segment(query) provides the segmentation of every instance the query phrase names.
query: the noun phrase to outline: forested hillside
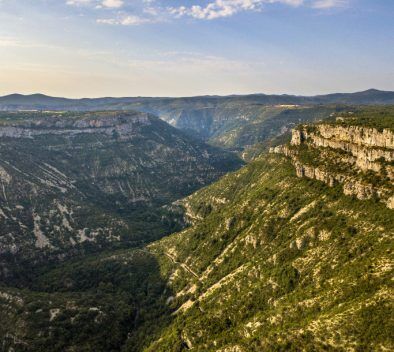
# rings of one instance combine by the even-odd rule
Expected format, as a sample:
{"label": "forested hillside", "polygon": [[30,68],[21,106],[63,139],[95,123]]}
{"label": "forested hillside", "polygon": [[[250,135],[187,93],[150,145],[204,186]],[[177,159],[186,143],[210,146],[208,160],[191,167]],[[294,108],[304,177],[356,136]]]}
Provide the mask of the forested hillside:
{"label": "forested hillside", "polygon": [[[0,254],[0,276],[11,277],[33,265],[36,260],[42,261],[70,256],[80,252],[102,249],[108,246],[136,245],[156,239],[180,227],[180,223],[175,219],[167,217],[166,205],[214,181],[226,172],[240,167],[243,163],[235,156],[191,138],[157,118],[146,113],[130,112],[95,112],[91,113],[1,113],[0,118]],[[24,263],[29,258],[29,264]]]}
{"label": "forested hillside", "polygon": [[[353,115],[339,118],[330,124],[304,127],[310,134],[304,138],[308,145],[292,142],[292,155],[264,155],[237,172],[227,175],[218,182],[188,197],[183,203],[192,226],[149,246],[150,251],[157,256],[163,272],[175,294],[172,303],[176,318],[156,342],[150,345],[148,351],[174,351],[191,349],[197,351],[383,351],[393,349],[392,295],[394,212],[377,195],[361,196],[356,192],[347,192],[346,182],[353,182],[348,178],[330,183],[329,174],[337,172],[332,166],[339,160],[353,163],[352,173],[363,174],[359,160],[352,155],[353,150],[344,144],[344,150],[333,153],[333,145],[316,144],[311,131],[323,131],[324,126],[335,126],[338,130],[329,138],[338,144],[341,139],[352,138],[352,143],[385,143],[375,147],[387,154],[379,157],[380,169],[368,169],[369,174],[380,186],[388,189],[387,197],[394,196],[392,178],[387,177],[387,168],[391,167],[393,152],[393,135],[386,123],[388,117],[393,118],[392,111],[377,114],[367,122]],[[325,179],[297,171],[297,160],[308,152],[316,166],[327,167]],[[364,134],[364,139],[359,140],[351,133],[339,133],[346,126],[356,126],[358,132]],[[369,126],[384,126],[386,130],[368,130]],[[360,184],[368,188],[369,184],[360,179]]]}

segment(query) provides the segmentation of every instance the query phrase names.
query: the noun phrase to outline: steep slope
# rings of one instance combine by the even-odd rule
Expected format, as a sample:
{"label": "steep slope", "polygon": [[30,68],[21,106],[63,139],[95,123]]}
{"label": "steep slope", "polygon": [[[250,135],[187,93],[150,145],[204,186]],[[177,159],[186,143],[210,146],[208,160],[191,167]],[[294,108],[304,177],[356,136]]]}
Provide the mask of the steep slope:
{"label": "steep slope", "polygon": [[39,255],[43,259],[46,255],[59,257],[84,248],[84,250],[100,248],[110,243],[139,243],[157,238],[172,230],[177,223],[166,218],[166,210],[161,207],[174,201],[215,180],[225,172],[236,169],[242,164],[236,157],[188,137],[178,130],[151,115],[134,112],[96,112],[92,113],[3,113],[0,117],[0,234],[1,271],[4,276],[11,275],[19,261]]}
{"label": "steep slope", "polygon": [[247,151],[258,144],[262,145],[284,135],[301,122],[305,123],[318,121],[338,111],[349,108],[338,106],[300,106],[279,105],[275,106],[255,106],[255,110],[251,108],[248,114],[243,113],[238,122],[231,125],[224,125],[219,132],[214,134],[208,141],[212,144],[236,151]]}
{"label": "steep slope", "polygon": [[[392,243],[394,234],[394,212],[378,199],[360,199],[343,193],[343,186],[340,182],[329,185],[296,172],[292,156],[270,154],[262,156],[239,171],[225,176],[218,182],[188,197],[183,204],[192,226],[179,233],[149,245],[149,250],[158,258],[162,271],[174,293],[172,304],[175,314],[174,320],[161,334],[160,339],[150,345],[148,351],[180,351],[184,350],[205,351],[385,351],[394,349],[391,333],[394,326],[391,318],[393,289],[392,285],[393,263]],[[353,117],[342,124],[363,129],[365,137],[370,132],[365,120]],[[391,114],[389,119],[371,119],[371,123],[389,128],[385,122],[393,120]],[[346,144],[352,136],[349,131],[343,134],[334,134]],[[379,138],[375,135],[372,139],[364,138],[364,144],[371,140],[374,149]],[[323,149],[331,150],[331,146],[320,146],[309,144],[321,153]],[[382,177],[380,181],[390,188],[393,184],[392,180]],[[302,153],[305,145],[294,143],[292,148]],[[309,128],[319,130],[319,125]]]}

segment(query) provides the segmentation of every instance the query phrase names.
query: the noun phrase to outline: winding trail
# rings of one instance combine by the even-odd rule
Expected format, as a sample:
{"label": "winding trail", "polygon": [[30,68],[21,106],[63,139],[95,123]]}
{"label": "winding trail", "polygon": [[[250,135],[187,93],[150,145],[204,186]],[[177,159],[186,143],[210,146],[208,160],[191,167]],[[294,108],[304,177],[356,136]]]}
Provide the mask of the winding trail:
{"label": "winding trail", "polygon": [[163,253],[175,264],[177,264],[181,266],[184,270],[188,272],[194,276],[199,280],[201,279],[199,277],[187,264],[176,261],[176,259],[170,254],[166,252]]}

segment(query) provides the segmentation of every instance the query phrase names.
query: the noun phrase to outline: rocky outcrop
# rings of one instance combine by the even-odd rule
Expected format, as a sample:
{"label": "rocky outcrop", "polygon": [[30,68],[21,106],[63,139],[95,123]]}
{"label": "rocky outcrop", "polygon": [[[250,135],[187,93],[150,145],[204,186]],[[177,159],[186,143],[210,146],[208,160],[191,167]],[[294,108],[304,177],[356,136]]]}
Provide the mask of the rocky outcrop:
{"label": "rocky outcrop", "polygon": [[[371,170],[377,172],[381,171],[382,167],[380,161],[390,162],[394,161],[394,133],[386,128],[381,132],[371,128],[365,128],[354,126],[347,127],[323,124],[321,124],[308,131],[308,127],[304,126],[299,130],[293,130],[291,144],[295,146],[302,144],[305,141],[315,147],[321,147],[342,150],[355,158],[349,158],[349,162],[353,163],[360,169],[364,171]],[[388,165],[388,172],[391,176],[394,172],[393,166]]]}
{"label": "rocky outcrop", "polygon": [[378,148],[382,148],[394,150],[394,133],[388,129],[383,129],[382,133],[377,130],[378,129],[356,126],[347,126],[349,127],[334,125],[325,124],[317,125],[317,130],[324,139],[338,139],[343,142],[360,145],[368,147]]}
{"label": "rocky outcrop", "polygon": [[343,143],[354,144],[367,147],[390,149],[394,151],[394,133],[388,129],[384,129],[380,133],[377,129],[358,126],[344,126],[333,124],[318,124],[311,128],[307,126],[301,126],[301,128],[292,131],[292,138],[291,145],[299,145],[308,138],[318,134],[324,139],[329,140],[338,141]]}
{"label": "rocky outcrop", "polygon": [[304,165],[297,161],[294,161],[295,170],[298,177],[306,177],[314,179],[325,182],[327,184],[332,187],[338,182],[343,182],[344,178],[344,176],[340,175],[332,174],[322,169],[318,168],[312,166]]}
{"label": "rocky outcrop", "polygon": [[287,145],[278,145],[280,146],[272,147],[269,150],[270,153],[283,154],[286,156],[290,157],[294,157],[296,155],[296,151],[294,149],[290,149]]}
{"label": "rocky outcrop", "polygon": [[375,197],[380,198],[386,205],[389,209],[394,209],[394,198],[391,194],[390,190],[383,187],[376,187],[372,185],[358,181],[345,175],[333,173],[318,167],[304,165],[295,160],[294,164],[297,176],[300,177],[305,177],[321,181],[327,184],[328,186],[333,187],[337,184],[343,184],[343,192],[345,195],[354,196],[358,199],[363,200]]}
{"label": "rocky outcrop", "polygon": [[138,127],[151,125],[151,122],[148,114],[144,113],[129,113],[108,113],[104,116],[99,118],[95,117],[90,118],[88,114],[83,119],[74,119],[60,115],[52,116],[34,121],[29,120],[28,122],[9,124],[5,126],[0,126],[0,137],[21,138],[33,138],[40,135],[65,135],[72,136],[80,134],[86,134],[99,133],[111,136],[115,133],[121,138],[126,138],[138,131]]}
{"label": "rocky outcrop", "polygon": [[[270,149],[271,153],[283,154],[291,159],[296,171],[297,176],[311,178],[324,182],[331,187],[342,183],[344,194],[354,196],[361,200],[377,197],[390,209],[394,209],[393,183],[394,177],[394,168],[392,164],[394,160],[394,134],[391,130],[385,129],[381,132],[372,128],[365,128],[358,126],[347,126],[324,124],[310,126],[305,125],[293,130],[290,146],[282,145]],[[313,165],[301,161],[302,154],[301,145],[305,145],[311,150],[318,151],[320,160],[315,160]],[[360,173],[370,172],[374,172],[379,185],[369,183],[359,178]],[[348,165],[347,172],[339,172],[328,166],[339,162],[343,165]],[[319,165],[315,166],[317,161]],[[386,178],[387,182],[383,182]]]}

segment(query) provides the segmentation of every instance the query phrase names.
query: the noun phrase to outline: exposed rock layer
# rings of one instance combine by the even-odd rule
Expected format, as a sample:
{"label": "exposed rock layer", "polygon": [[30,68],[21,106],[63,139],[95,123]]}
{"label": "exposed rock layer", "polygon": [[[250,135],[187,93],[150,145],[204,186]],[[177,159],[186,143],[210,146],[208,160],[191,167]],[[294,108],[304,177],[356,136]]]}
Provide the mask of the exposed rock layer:
{"label": "exposed rock layer", "polygon": [[[385,129],[381,132],[375,129],[357,126],[346,126],[326,124],[318,124],[311,126],[302,126],[298,129],[293,130],[290,146],[283,145],[270,149],[270,152],[284,154],[292,159],[298,177],[306,177],[322,181],[332,187],[336,184],[342,184],[344,194],[353,195],[360,199],[369,199],[376,197],[383,201],[389,208],[394,209],[393,183],[394,177],[394,168],[392,164],[394,160],[394,134],[390,129]],[[336,160],[329,160],[328,163],[322,162],[318,165],[311,165],[301,161],[302,150],[300,149],[303,145],[318,152],[323,161],[328,155]],[[377,180],[382,181],[377,184],[372,184],[360,179],[359,175],[369,171],[373,173]],[[349,172],[332,170],[329,166],[333,161],[343,164],[347,164]]]}

